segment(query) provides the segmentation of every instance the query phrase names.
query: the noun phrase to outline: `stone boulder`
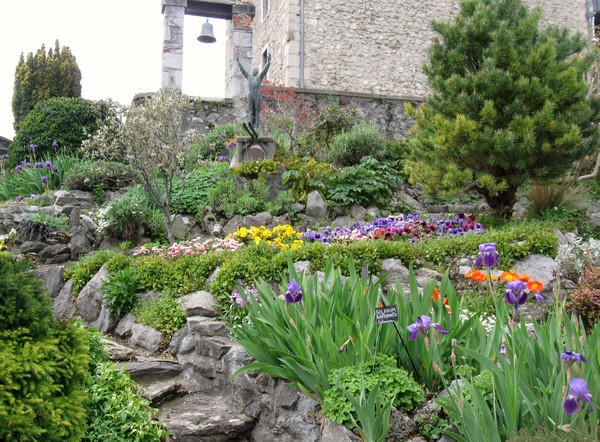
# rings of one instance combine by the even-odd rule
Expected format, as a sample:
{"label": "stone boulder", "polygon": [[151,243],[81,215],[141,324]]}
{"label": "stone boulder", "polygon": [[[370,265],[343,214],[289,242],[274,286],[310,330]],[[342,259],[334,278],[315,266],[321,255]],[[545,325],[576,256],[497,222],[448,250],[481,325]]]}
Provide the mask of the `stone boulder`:
{"label": "stone boulder", "polygon": [[84,287],[76,298],[75,305],[79,313],[86,325],[93,326],[100,315],[102,307],[102,299],[104,295],[100,292],[104,281],[108,277],[109,272],[105,265],[100,268],[100,269]]}
{"label": "stone boulder", "polygon": [[179,302],[188,317],[193,316],[200,316],[215,317],[219,315],[218,308],[218,302],[211,293],[201,290],[179,298]]}
{"label": "stone boulder", "polygon": [[328,207],[326,202],[322,196],[319,192],[315,190],[309,193],[307,197],[306,210],[306,215],[319,221],[325,221],[328,217]]}
{"label": "stone boulder", "polygon": [[164,334],[148,326],[140,324],[134,324],[131,329],[131,335],[129,342],[135,346],[143,348],[153,353],[158,351],[164,339]]}

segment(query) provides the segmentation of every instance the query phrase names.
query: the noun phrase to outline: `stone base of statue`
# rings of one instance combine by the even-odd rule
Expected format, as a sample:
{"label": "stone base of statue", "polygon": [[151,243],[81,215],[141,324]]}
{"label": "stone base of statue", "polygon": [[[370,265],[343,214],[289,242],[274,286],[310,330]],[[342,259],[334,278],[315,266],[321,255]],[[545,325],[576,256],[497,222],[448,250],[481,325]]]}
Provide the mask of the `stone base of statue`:
{"label": "stone base of statue", "polygon": [[236,167],[246,161],[271,160],[274,158],[275,152],[275,144],[272,137],[238,137],[236,140],[237,147],[233,157],[230,163],[230,167]]}

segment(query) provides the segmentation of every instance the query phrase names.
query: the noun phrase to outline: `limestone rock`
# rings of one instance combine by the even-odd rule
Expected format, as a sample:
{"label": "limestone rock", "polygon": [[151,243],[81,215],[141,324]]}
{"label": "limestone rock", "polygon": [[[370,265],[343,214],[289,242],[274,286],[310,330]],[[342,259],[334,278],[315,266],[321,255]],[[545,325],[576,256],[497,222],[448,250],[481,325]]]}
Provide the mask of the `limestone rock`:
{"label": "limestone rock", "polygon": [[306,215],[307,215],[320,221],[326,220],[328,216],[328,208],[326,202],[319,192],[315,190],[315,191],[310,192],[307,198],[306,209]]}
{"label": "limestone rock", "polygon": [[176,377],[182,372],[183,367],[175,361],[167,360],[149,359],[151,360],[133,361],[118,365],[122,367],[128,372],[133,380],[144,386],[150,385],[152,383],[168,380]]}
{"label": "limestone rock", "polygon": [[122,338],[126,338],[130,336],[133,325],[136,325],[137,319],[132,313],[128,313],[120,319],[116,327],[115,331],[116,335]]}
{"label": "limestone rock", "polygon": [[218,336],[225,337],[229,336],[229,331],[226,326],[226,323],[222,321],[218,321],[207,317],[199,316],[187,316],[187,327],[190,333],[195,333],[201,336],[211,337]]}
{"label": "limestone rock", "polygon": [[360,220],[364,220],[367,216],[367,212],[365,208],[360,205],[356,204],[354,204],[351,209],[351,214],[352,218]]}
{"label": "limestone rock", "polygon": [[184,296],[179,299],[180,304],[184,310],[187,316],[202,316],[215,317],[219,314],[217,310],[219,304],[212,294],[206,291],[198,291],[188,295]]}
{"label": "limestone rock", "polygon": [[532,280],[536,280],[542,282],[544,286],[544,293],[550,289],[551,283],[555,278],[554,273],[558,266],[554,259],[550,257],[542,255],[531,255],[519,262],[515,266],[515,271],[518,273],[525,273],[531,276]]}
{"label": "limestone rock", "polygon": [[101,341],[105,348],[109,356],[112,361],[130,361],[135,359],[140,353],[130,348],[108,339],[103,339]]}
{"label": "limestone rock", "polygon": [[273,216],[268,212],[261,212],[254,215],[248,215],[243,217],[242,225],[247,228],[253,227],[270,226],[273,220]]}
{"label": "limestone rock", "polygon": [[179,214],[177,214],[172,216],[172,222],[171,227],[174,237],[182,239],[187,238],[190,231],[194,223],[192,223],[189,217],[185,217]]}
{"label": "limestone rock", "polygon": [[140,324],[133,324],[131,331],[130,343],[143,348],[151,352],[157,352],[165,336],[160,332],[151,327]]}
{"label": "limestone rock", "polygon": [[88,232],[86,228],[82,226],[78,226],[71,229],[71,235],[69,245],[72,260],[78,260],[80,256],[84,255],[92,251],[92,247],[88,239],[87,232]]}
{"label": "limestone rock", "polygon": [[58,295],[54,300],[53,305],[53,316],[59,319],[66,319],[74,316],[77,310],[74,302],[73,301],[73,295],[72,280],[68,280],[65,284],[60,291]]}
{"label": "limestone rock", "polygon": [[45,260],[50,259],[58,255],[68,254],[70,258],[71,252],[69,246],[65,244],[53,244],[55,245],[50,245],[43,249],[39,254],[40,259],[44,259]]}
{"label": "limestone rock", "polygon": [[240,215],[236,215],[228,221],[225,225],[223,229],[223,233],[224,235],[228,235],[235,232],[238,228],[242,226],[243,221],[243,217]]}
{"label": "limestone rock", "polygon": [[79,294],[75,302],[75,306],[77,307],[79,314],[87,325],[92,325],[98,318],[100,314],[102,306],[102,299],[104,295],[101,292],[103,281],[108,277],[109,272],[105,265],[100,268],[100,269],[84,287]]}
{"label": "limestone rock", "polygon": [[36,241],[26,241],[21,244],[20,249],[21,253],[38,253],[48,246],[48,244],[44,242]]}
{"label": "limestone rock", "polygon": [[103,333],[106,333],[114,329],[117,323],[117,320],[109,307],[103,302],[99,316],[94,326],[96,329]]}
{"label": "limestone rock", "polygon": [[350,216],[338,216],[331,224],[332,227],[345,227],[350,225],[352,221]]}
{"label": "limestone rock", "polygon": [[64,273],[65,265],[41,265],[37,266],[34,273],[36,277],[41,279],[47,294],[52,298],[56,298],[58,295],[62,286],[62,277]]}
{"label": "limestone rock", "polygon": [[145,395],[149,398],[154,408],[165,402],[185,395],[187,392],[179,380],[169,380],[164,382],[154,383],[149,385],[144,388]]}

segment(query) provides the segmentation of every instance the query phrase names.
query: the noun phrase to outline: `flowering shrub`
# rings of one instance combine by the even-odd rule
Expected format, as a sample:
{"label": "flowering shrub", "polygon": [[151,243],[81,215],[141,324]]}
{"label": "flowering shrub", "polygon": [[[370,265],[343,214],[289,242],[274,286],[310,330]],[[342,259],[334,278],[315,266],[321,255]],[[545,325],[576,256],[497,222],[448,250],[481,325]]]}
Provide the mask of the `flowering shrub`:
{"label": "flowering shrub", "polygon": [[385,239],[392,240],[407,238],[414,243],[421,239],[444,236],[455,236],[471,232],[476,233],[483,233],[483,226],[475,220],[475,215],[458,214],[453,217],[447,217],[443,214],[427,216],[427,219],[422,219],[420,213],[406,214],[375,219],[372,223],[354,222],[350,227],[337,227],[333,229],[326,227],[321,233],[308,229],[300,238],[306,241],[317,241],[326,243],[373,239]]}
{"label": "flowering shrub", "polygon": [[175,258],[183,256],[205,255],[211,252],[232,252],[242,247],[242,243],[232,238],[221,239],[217,238],[204,240],[199,237],[191,240],[179,242],[169,246],[155,246],[149,249],[145,245],[133,251],[133,256],[150,255],[155,255],[164,258]]}
{"label": "flowering shrub", "polygon": [[267,245],[272,245],[282,249],[288,249],[295,250],[303,243],[300,232],[295,231],[291,225],[279,225],[270,230],[264,226],[247,228],[241,227],[227,237],[241,242],[245,244],[254,243],[258,244],[263,243]]}
{"label": "flowering shrub", "polygon": [[570,313],[576,313],[581,319],[587,331],[589,331],[597,324],[600,319],[600,267],[594,266],[589,266],[584,271],[580,283],[568,296],[566,305],[567,309]]}

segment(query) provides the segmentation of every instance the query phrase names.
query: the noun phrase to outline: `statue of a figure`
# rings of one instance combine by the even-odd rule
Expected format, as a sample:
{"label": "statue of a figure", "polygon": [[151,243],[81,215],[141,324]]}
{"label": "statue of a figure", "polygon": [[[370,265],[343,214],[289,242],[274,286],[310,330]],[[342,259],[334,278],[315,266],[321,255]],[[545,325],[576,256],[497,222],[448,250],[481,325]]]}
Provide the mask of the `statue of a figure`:
{"label": "statue of a figure", "polygon": [[261,107],[261,96],[260,89],[262,81],[266,74],[270,66],[271,56],[269,53],[267,57],[267,62],[261,72],[257,67],[253,68],[251,75],[240,63],[239,57],[236,58],[237,63],[243,75],[248,81],[248,93],[247,97],[248,105],[248,112],[251,125],[256,129],[258,129],[259,123],[259,118]]}

